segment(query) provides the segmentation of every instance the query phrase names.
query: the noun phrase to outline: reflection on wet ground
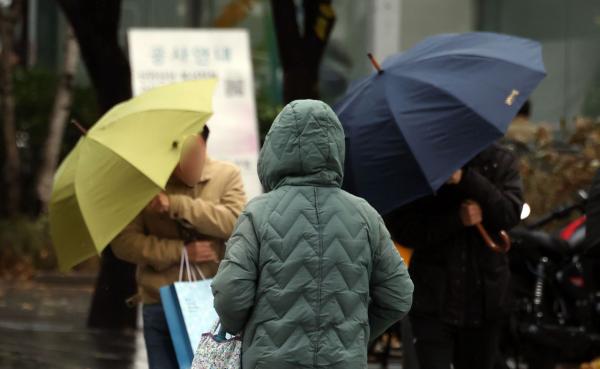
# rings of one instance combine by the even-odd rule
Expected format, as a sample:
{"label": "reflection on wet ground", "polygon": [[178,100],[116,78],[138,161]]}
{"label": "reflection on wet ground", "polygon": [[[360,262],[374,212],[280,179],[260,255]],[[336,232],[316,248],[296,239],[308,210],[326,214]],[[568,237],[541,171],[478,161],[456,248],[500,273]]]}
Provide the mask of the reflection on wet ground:
{"label": "reflection on wet ground", "polygon": [[0,282],[0,368],[15,368],[82,369],[86,368],[95,369],[146,369],[147,365],[141,334],[136,331],[121,333],[90,330],[84,327],[92,291],[93,278],[80,278],[42,277],[32,282]]}
{"label": "reflection on wet ground", "polygon": [[[93,292],[93,277],[65,277],[53,275],[39,276],[34,281],[18,282],[10,282],[0,281],[0,369],[148,369],[143,340],[140,330],[121,333],[93,330],[86,328],[85,323],[90,300]],[[400,369],[399,365],[393,364],[388,369]],[[380,367],[372,364],[372,369]]]}

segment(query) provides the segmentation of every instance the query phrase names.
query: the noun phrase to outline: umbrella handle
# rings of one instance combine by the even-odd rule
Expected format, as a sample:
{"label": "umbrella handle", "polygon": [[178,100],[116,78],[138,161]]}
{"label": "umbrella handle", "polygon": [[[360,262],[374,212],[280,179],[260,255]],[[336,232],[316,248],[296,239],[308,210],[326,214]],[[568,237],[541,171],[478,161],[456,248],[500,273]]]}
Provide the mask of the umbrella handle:
{"label": "umbrella handle", "polygon": [[511,247],[511,240],[509,236],[506,231],[502,230],[499,234],[502,240],[502,244],[497,244],[490,236],[486,230],[481,223],[475,225],[480,234],[484,240],[487,246],[494,251],[500,253],[505,253],[509,251]]}

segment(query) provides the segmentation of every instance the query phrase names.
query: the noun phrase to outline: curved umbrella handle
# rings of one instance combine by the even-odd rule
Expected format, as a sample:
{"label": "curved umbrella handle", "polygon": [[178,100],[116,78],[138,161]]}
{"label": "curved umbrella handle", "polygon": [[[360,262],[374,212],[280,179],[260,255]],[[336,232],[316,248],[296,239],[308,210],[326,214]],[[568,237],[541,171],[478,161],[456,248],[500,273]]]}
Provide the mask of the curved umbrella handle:
{"label": "curved umbrella handle", "polygon": [[484,240],[487,246],[494,251],[500,253],[505,253],[509,251],[511,247],[511,240],[509,236],[505,230],[500,231],[500,236],[502,240],[502,244],[497,244],[490,236],[486,230],[481,223],[475,224],[480,234]]}

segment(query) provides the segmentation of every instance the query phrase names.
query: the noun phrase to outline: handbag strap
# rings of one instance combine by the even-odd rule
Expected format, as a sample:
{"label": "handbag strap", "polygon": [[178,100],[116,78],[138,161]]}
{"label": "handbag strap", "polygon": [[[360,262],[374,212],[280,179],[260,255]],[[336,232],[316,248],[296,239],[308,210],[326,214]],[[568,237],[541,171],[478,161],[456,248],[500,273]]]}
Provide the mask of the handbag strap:
{"label": "handbag strap", "polygon": [[[219,343],[227,341],[226,335],[227,333],[219,320],[213,332],[217,332],[216,333],[213,337],[215,341]],[[218,327],[218,331],[217,329]]]}

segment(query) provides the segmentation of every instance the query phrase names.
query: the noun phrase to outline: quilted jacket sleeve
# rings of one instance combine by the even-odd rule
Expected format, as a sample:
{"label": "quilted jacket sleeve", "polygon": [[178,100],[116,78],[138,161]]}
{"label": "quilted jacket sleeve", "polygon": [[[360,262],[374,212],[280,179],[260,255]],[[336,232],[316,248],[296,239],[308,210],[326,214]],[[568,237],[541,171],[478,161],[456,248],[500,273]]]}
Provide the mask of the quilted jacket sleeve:
{"label": "quilted jacket sleeve", "polygon": [[404,317],[408,312],[412,304],[413,283],[410,278],[405,264],[395,247],[383,222],[380,218],[374,227],[372,241],[377,243],[374,245],[374,256],[370,287],[371,302],[369,309],[370,341],[374,340],[390,326]]}
{"label": "quilted jacket sleeve", "polygon": [[254,303],[257,285],[258,267],[258,253],[259,245],[251,214],[244,212],[239,219],[232,236],[228,242],[225,257],[221,263],[218,272],[213,281],[212,287],[214,298],[214,306],[221,320],[221,324],[228,333],[236,334],[243,330]]}

